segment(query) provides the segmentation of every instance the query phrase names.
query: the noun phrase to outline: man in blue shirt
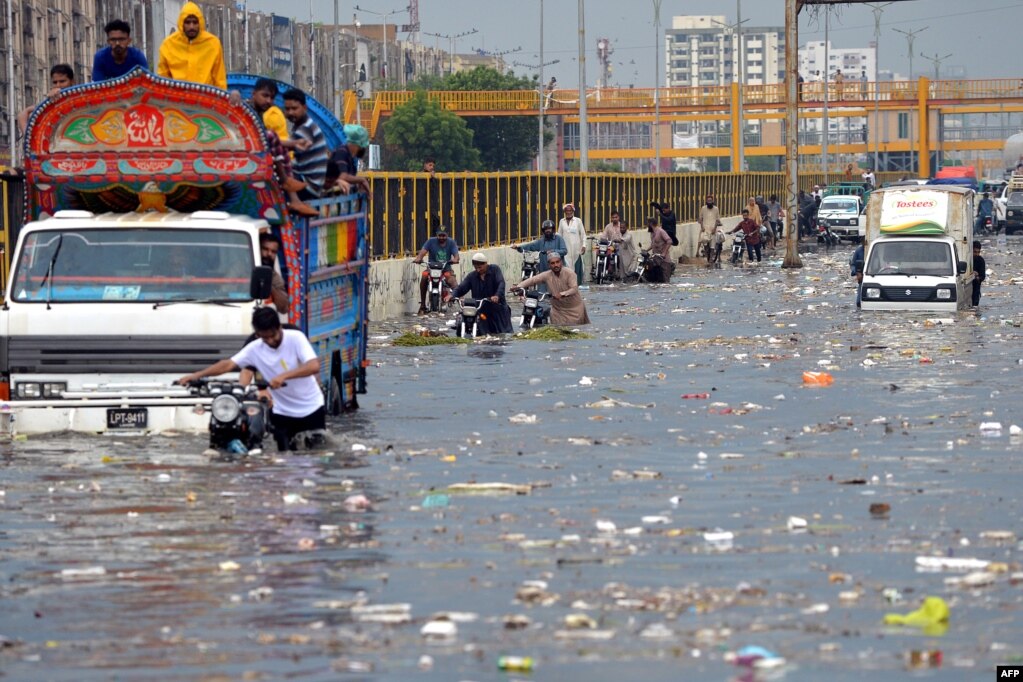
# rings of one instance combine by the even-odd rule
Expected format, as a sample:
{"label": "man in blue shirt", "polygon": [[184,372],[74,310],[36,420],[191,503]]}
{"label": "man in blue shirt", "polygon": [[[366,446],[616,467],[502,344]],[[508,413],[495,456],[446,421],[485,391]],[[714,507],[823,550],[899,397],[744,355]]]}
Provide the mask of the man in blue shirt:
{"label": "man in blue shirt", "polygon": [[[435,237],[428,239],[423,245],[419,253],[413,262],[420,265],[426,257],[428,263],[433,262],[445,263],[443,275],[449,289],[454,289],[457,283],[451,265],[459,262],[458,246],[454,239],[449,238],[446,227],[442,226],[438,229]],[[426,314],[426,296],[429,286],[429,269],[423,271],[420,283],[421,301],[419,314]]]}
{"label": "man in blue shirt", "polygon": [[319,198],[324,188],[329,156],[325,135],[308,114],[305,92],[294,88],[284,92],[285,116],[293,125],[291,138],[281,143],[294,152],[294,160],[291,173],[299,180],[306,183],[306,187],[299,192],[299,197],[304,200]]}
{"label": "man in blue shirt", "polygon": [[994,203],[990,198],[989,193],[985,192],[982,199],[978,203],[978,210],[975,227],[975,233],[981,232],[985,225],[985,220],[993,216],[994,207]]}
{"label": "man in blue shirt", "polygon": [[539,251],[541,255],[538,265],[538,273],[548,270],[547,259],[547,253],[556,252],[564,259],[568,251],[567,246],[563,237],[555,233],[555,227],[553,221],[547,220],[542,225],[543,235],[538,240],[511,247],[518,251]]}
{"label": "man in blue shirt", "polygon": [[93,83],[122,76],[138,65],[147,70],[149,66],[145,55],[142,51],[134,47],[130,35],[130,25],[123,20],[117,19],[109,22],[104,28],[107,38],[108,46],[99,50],[94,57],[92,72]]}

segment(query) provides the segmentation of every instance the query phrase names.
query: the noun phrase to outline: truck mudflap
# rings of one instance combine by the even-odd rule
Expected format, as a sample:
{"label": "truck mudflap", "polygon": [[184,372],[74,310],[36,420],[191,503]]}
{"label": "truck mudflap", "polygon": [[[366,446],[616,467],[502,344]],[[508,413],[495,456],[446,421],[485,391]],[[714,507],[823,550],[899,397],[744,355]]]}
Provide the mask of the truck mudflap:
{"label": "truck mudflap", "polygon": [[148,435],[171,432],[184,433],[204,433],[208,430],[209,415],[205,408],[210,402],[210,398],[120,398],[113,397],[82,400],[44,400],[0,401],[0,430],[7,437],[66,431],[93,434]]}

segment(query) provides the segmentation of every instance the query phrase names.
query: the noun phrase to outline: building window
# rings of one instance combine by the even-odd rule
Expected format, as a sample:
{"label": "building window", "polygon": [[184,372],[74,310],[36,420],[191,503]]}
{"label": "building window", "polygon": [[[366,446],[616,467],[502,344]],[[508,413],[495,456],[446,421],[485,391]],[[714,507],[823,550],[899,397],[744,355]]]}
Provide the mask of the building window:
{"label": "building window", "polygon": [[909,139],[909,113],[898,113],[898,139]]}

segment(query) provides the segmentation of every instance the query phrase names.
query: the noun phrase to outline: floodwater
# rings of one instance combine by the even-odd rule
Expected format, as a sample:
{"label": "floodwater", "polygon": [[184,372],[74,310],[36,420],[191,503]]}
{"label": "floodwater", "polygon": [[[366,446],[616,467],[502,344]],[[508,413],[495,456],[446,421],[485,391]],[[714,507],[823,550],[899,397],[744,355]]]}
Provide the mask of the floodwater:
{"label": "floodwater", "polygon": [[[1023,420],[1020,404],[1022,242],[1010,238],[1007,245],[986,244],[990,275],[979,314],[869,314],[856,311],[846,261],[852,248],[803,255],[804,269],[784,272],[773,257],[757,268],[679,266],[671,286],[604,287],[585,290],[595,338],[551,343],[518,340],[422,348],[393,348],[386,341],[421,319],[374,325],[369,388],[358,415],[337,421],[332,451],[279,458],[272,453],[243,462],[210,461],[201,438],[32,438],[3,446],[0,510],[0,680],[401,680],[729,680],[992,679],[995,664],[1023,660],[1023,574],[1020,565],[1022,437],[1009,431]],[[914,611],[926,596],[942,597],[952,610],[946,631],[885,626],[883,614]],[[964,571],[920,572],[915,559],[930,556],[994,561],[963,584]],[[786,659],[770,669],[736,667],[728,653],[756,644]],[[519,493],[466,494],[452,485],[514,483]],[[532,656],[533,672],[498,670],[500,656]],[[832,386],[804,387],[804,371],[830,372]],[[709,542],[706,533],[731,533],[731,539]],[[372,508],[360,512],[357,495],[368,497]],[[423,627],[447,635],[430,642]]]}

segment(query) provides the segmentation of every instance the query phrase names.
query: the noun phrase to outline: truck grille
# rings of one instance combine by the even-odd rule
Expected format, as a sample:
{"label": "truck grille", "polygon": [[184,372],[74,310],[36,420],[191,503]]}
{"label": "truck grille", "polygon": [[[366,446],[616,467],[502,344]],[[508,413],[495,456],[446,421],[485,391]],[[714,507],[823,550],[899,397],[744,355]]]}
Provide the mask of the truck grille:
{"label": "truck grille", "polygon": [[8,372],[27,373],[188,373],[205,367],[223,358],[231,356],[241,348],[245,340],[245,336],[167,336],[21,336],[0,338],[0,367]]}

